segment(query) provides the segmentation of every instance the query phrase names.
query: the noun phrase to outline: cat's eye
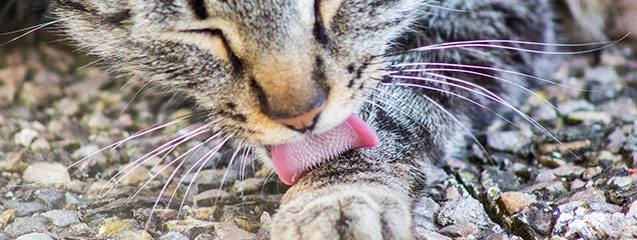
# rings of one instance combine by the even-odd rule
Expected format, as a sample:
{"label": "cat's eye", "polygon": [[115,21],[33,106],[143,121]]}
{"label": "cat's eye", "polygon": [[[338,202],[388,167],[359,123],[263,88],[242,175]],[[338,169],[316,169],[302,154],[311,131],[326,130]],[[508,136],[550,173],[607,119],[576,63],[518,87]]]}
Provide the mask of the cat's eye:
{"label": "cat's eye", "polygon": [[203,35],[208,38],[203,41],[199,43],[212,50],[214,54],[221,58],[225,60],[230,60],[231,53],[231,49],[222,31],[217,29],[206,28],[208,29],[197,29],[183,30],[180,32],[199,34]]}

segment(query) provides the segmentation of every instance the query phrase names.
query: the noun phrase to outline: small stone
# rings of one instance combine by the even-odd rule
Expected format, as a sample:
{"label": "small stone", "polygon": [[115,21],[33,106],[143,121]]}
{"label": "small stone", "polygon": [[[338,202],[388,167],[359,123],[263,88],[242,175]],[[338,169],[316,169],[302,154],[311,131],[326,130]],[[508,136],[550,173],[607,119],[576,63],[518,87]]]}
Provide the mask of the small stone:
{"label": "small stone", "polygon": [[16,240],[53,240],[53,238],[49,235],[45,233],[29,233],[16,238]]}
{"label": "small stone", "polygon": [[527,222],[531,227],[543,235],[548,235],[553,227],[553,210],[547,205],[543,203],[535,203],[526,207],[522,210],[523,214],[517,216],[522,218],[523,222]]}
{"label": "small stone", "polygon": [[43,217],[48,220],[54,225],[60,227],[66,227],[80,222],[79,221],[78,216],[74,212],[65,210],[51,210],[53,211],[46,212],[41,215]]}
{"label": "small stone", "polygon": [[575,112],[568,114],[566,119],[570,123],[577,124],[583,122],[599,122],[608,125],[612,119],[610,115],[606,113],[602,112],[585,111],[581,111],[579,112]]}
{"label": "small stone", "polygon": [[612,177],[609,182],[611,184],[613,184],[620,188],[622,188],[627,189],[631,187],[633,183],[633,177],[629,176],[626,176],[622,177]]}
{"label": "small stone", "polygon": [[160,237],[159,236],[159,240],[188,240],[188,238],[182,234],[178,232],[174,231],[171,231],[165,234]]}
{"label": "small stone", "polygon": [[218,220],[221,213],[219,207],[217,206],[213,206],[211,207],[203,207],[195,209],[191,212],[190,216],[200,220],[213,221]]}
{"label": "small stone", "polygon": [[487,144],[491,147],[503,151],[516,152],[520,150],[524,146],[530,143],[530,139],[527,135],[520,131],[505,131],[501,132],[487,132]]}
{"label": "small stone", "polygon": [[220,223],[216,223],[215,226],[215,230],[216,238],[214,239],[222,240],[226,239],[241,240],[250,240],[254,239],[256,235],[239,228],[236,226],[230,223],[226,222],[222,222]]}
{"label": "small stone", "polygon": [[56,104],[56,108],[61,114],[66,116],[70,116],[74,115],[79,111],[80,107],[77,101],[73,99],[69,98],[63,98]]}
{"label": "small stone", "polygon": [[579,179],[574,179],[570,184],[570,189],[571,191],[579,189],[585,186],[586,184],[587,183]]}
{"label": "small stone", "polygon": [[599,202],[603,202],[607,200],[604,194],[604,191],[591,187],[587,187],[586,189],[577,192],[568,198],[568,202],[579,201]]}
{"label": "small stone", "polygon": [[165,226],[168,231],[175,231],[179,232],[183,234],[190,239],[196,237],[190,235],[195,235],[201,232],[201,229],[207,230],[213,228],[215,223],[209,221],[205,221],[189,218],[182,220],[172,220],[165,223]]}
{"label": "small stone", "polygon": [[558,103],[557,107],[560,114],[565,115],[578,111],[593,111],[595,110],[595,106],[589,102],[585,100],[569,100],[564,102]]}
{"label": "small stone", "polygon": [[22,160],[23,155],[26,150],[22,149],[24,150],[14,152],[10,152],[6,154],[6,159],[2,160],[0,160],[0,170],[15,171],[19,169],[21,160]]}
{"label": "small stone", "polygon": [[118,220],[114,220],[103,224],[98,225],[98,232],[97,237],[102,238],[110,238],[127,228],[133,223],[129,221]]}
{"label": "small stone", "polygon": [[627,217],[637,217],[637,199],[630,204],[628,206],[626,214]]}
{"label": "small stone", "polygon": [[547,154],[551,153],[555,151],[559,152],[561,154],[565,154],[570,152],[571,151],[577,151],[581,149],[585,149],[590,147],[591,145],[591,141],[587,139],[585,140],[570,142],[566,142],[561,144],[557,143],[551,144],[544,144],[539,146],[539,152],[542,154]]}
{"label": "small stone", "polygon": [[603,169],[602,167],[598,166],[594,167],[588,168],[582,173],[582,179],[585,180],[589,180],[598,175],[602,173]]}
{"label": "small stone", "polygon": [[51,147],[49,143],[47,140],[41,137],[37,137],[35,141],[31,144],[30,149],[35,152],[42,151],[48,151],[52,148]]}
{"label": "small stone", "polygon": [[607,149],[611,152],[616,153],[620,151],[624,145],[625,141],[626,141],[626,137],[621,129],[618,128],[610,134],[609,134],[608,138],[609,142],[607,146]]}
{"label": "small stone", "polygon": [[195,178],[195,173],[191,173],[187,174],[183,177],[184,181],[184,184],[188,184],[194,180],[199,185],[209,189],[215,188],[219,188],[223,180],[224,184],[231,183],[238,179],[239,172],[233,169],[212,169],[210,170],[202,170]]}
{"label": "small stone", "polygon": [[140,184],[146,183],[146,181],[150,179],[151,175],[150,171],[146,168],[142,166],[134,165],[128,166],[127,169],[125,164],[122,169],[119,170],[123,172],[120,176],[119,183],[130,186],[136,186]]}
{"label": "small stone", "polygon": [[44,188],[37,191],[36,194],[38,200],[43,203],[49,208],[54,209],[61,207],[62,204],[64,199],[62,195],[53,189],[48,188]]}
{"label": "small stone", "polygon": [[93,130],[104,130],[112,128],[111,124],[112,120],[108,118],[99,112],[94,114],[89,118],[88,123],[88,127]]}
{"label": "small stone", "polygon": [[159,165],[151,166],[150,172],[153,176],[156,175],[160,176],[164,179],[169,179],[171,175],[172,175],[176,168],[174,166],[170,165],[158,164]]}
{"label": "small stone", "polygon": [[509,215],[511,215],[521,210],[532,203],[537,202],[532,197],[527,194],[520,192],[503,192],[500,197],[500,202],[504,205],[505,209]]}
{"label": "small stone", "polygon": [[626,122],[631,122],[637,119],[637,106],[634,100],[626,97],[620,97],[610,101],[599,106],[599,109],[604,112],[609,114],[614,117],[622,120]]}
{"label": "small stone", "polygon": [[490,235],[484,240],[508,240],[510,239],[507,233],[496,233],[494,234]]}
{"label": "small stone", "polygon": [[459,197],[445,202],[438,212],[436,219],[437,223],[443,226],[464,222],[474,225],[480,229],[492,229],[495,224],[489,219],[481,203],[475,199],[470,197]]}
{"label": "small stone", "polygon": [[10,224],[6,227],[5,232],[13,236],[19,236],[27,233],[45,230],[46,226],[44,220],[40,217],[20,217],[15,219],[13,223]]}
{"label": "small stone", "polygon": [[525,192],[531,192],[538,198],[536,199],[547,201],[551,201],[557,198],[561,197],[566,194],[567,190],[563,182],[559,181],[553,181],[549,182],[540,182],[528,187],[523,190]]}
{"label": "small stone", "polygon": [[151,235],[147,232],[143,230],[125,230],[117,233],[112,237],[112,239],[119,240],[151,240],[153,239]]}
{"label": "small stone", "polygon": [[70,182],[70,176],[65,166],[59,163],[37,162],[32,164],[27,168],[23,174],[23,178],[26,182],[42,184],[62,184]]}
{"label": "small stone", "polygon": [[596,159],[597,162],[603,161],[607,161],[612,163],[616,163],[621,161],[622,157],[619,155],[612,154],[611,152],[607,151],[601,151],[598,155]]}
{"label": "small stone", "polygon": [[97,233],[85,223],[79,223],[73,225],[68,228],[71,234],[76,235],[94,235]]}
{"label": "small stone", "polygon": [[20,202],[16,200],[9,200],[7,206],[8,208],[12,208],[18,210],[17,216],[19,217],[32,215],[33,213],[41,211],[43,208],[41,204],[37,202]]}
{"label": "small stone", "polygon": [[14,142],[19,145],[26,147],[29,147],[33,140],[39,135],[37,131],[27,128],[25,128],[20,131],[14,135]]}
{"label": "small stone", "polygon": [[558,116],[556,111],[551,105],[547,104],[541,104],[532,112],[531,116],[533,116],[536,121],[548,121],[552,120],[557,119]]}
{"label": "small stone", "polygon": [[480,232],[478,228],[472,224],[464,222],[460,222],[458,223],[446,226],[439,230],[442,234],[452,237],[469,237],[469,236],[478,234]]}
{"label": "small stone", "polygon": [[244,180],[236,182],[233,186],[232,188],[232,192],[236,194],[249,194],[257,192],[262,188],[265,181],[265,179],[261,178],[248,178]]}
{"label": "small stone", "polygon": [[415,231],[417,232],[415,232],[418,237],[415,239],[430,240],[451,240],[451,238],[440,234],[434,231],[424,229],[420,228],[416,228]]}
{"label": "small stone", "polygon": [[222,202],[229,202],[233,200],[232,195],[229,193],[223,190],[216,189],[212,189],[200,193],[193,197],[193,203],[195,207],[208,206],[214,206],[217,201],[221,203]]}

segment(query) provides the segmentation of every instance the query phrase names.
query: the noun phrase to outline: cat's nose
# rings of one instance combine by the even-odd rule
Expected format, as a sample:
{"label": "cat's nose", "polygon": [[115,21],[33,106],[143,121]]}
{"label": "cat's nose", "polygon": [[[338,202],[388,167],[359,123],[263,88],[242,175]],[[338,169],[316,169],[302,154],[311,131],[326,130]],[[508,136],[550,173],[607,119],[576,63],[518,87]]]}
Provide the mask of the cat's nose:
{"label": "cat's nose", "polygon": [[302,114],[295,116],[283,116],[279,113],[278,118],[273,118],[273,120],[293,130],[298,131],[302,133],[313,130],[320,115],[325,105],[325,98],[317,98],[308,111]]}

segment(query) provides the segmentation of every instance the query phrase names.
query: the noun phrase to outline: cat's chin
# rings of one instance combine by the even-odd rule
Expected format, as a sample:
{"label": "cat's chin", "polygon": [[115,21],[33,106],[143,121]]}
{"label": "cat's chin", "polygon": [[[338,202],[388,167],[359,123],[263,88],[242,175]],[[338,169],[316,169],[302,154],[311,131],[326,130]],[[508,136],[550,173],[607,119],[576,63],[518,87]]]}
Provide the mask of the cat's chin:
{"label": "cat's chin", "polygon": [[375,147],[379,142],[379,138],[374,130],[369,127],[364,121],[354,114],[351,114],[345,121],[331,129],[319,134],[309,134],[305,137],[297,141],[289,143],[269,146],[270,158],[280,178],[285,184],[292,185],[296,183],[307,171],[317,166],[327,160],[352,149]]}

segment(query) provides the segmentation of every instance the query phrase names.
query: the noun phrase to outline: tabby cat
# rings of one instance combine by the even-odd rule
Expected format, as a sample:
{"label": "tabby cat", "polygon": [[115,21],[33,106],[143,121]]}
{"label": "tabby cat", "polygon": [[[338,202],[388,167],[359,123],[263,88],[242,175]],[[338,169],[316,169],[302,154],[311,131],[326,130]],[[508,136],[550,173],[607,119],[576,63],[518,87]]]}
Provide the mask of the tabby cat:
{"label": "tabby cat", "polygon": [[553,43],[551,11],[547,0],[247,0],[57,0],[55,10],[71,37],[117,69],[154,85],[182,93],[195,100],[199,108],[207,112],[206,126],[222,134],[245,142],[254,148],[266,167],[274,168],[283,182],[294,186],[285,195],[280,208],[273,218],[271,233],[272,239],[413,239],[414,229],[411,211],[424,181],[423,167],[434,164],[447,157],[460,154],[469,132],[485,128],[498,109],[513,108],[525,83],[524,74],[537,75],[541,55],[511,49],[543,50],[539,46],[523,42]]}

